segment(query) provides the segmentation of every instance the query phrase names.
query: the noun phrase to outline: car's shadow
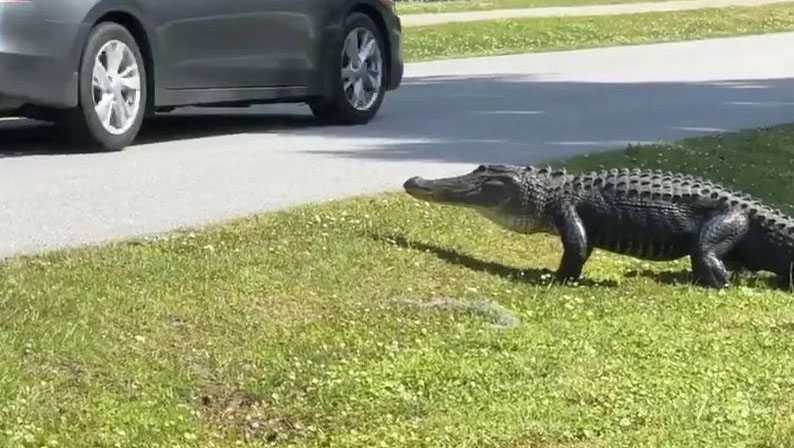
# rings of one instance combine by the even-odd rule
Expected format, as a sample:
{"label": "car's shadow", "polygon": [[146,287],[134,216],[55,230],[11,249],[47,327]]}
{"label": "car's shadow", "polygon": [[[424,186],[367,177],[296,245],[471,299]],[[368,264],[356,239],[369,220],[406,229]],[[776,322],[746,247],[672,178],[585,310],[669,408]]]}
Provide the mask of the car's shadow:
{"label": "car's shadow", "polygon": [[[240,114],[233,111],[225,114],[223,112],[185,115],[173,114],[163,114],[147,119],[134,143],[135,147],[151,144],[245,133],[269,133],[287,129],[293,130],[325,125],[310,115],[292,114]],[[66,129],[49,123],[29,120],[0,121],[0,158],[98,153],[103,152],[102,148],[83,143],[75,143]]]}
{"label": "car's shadow", "polygon": [[[320,138],[329,144],[297,143],[292,149],[297,153],[324,158],[345,158],[368,161],[454,163],[534,163],[603,149],[624,148],[630,143],[647,143],[710,134],[716,132],[790,122],[794,108],[794,78],[772,79],[738,79],[730,81],[672,81],[602,82],[544,79],[538,76],[504,73],[488,75],[430,76],[408,78],[400,90],[391,93],[375,119],[365,127],[329,126],[314,119],[306,106],[299,104],[275,104],[244,109],[216,108],[187,108],[147,121],[131,150],[174,141],[239,134],[271,134],[281,131],[292,136]],[[0,121],[0,157],[83,153],[96,151],[85,146],[69,144],[49,127]],[[719,160],[715,156],[715,163],[733,163]]]}

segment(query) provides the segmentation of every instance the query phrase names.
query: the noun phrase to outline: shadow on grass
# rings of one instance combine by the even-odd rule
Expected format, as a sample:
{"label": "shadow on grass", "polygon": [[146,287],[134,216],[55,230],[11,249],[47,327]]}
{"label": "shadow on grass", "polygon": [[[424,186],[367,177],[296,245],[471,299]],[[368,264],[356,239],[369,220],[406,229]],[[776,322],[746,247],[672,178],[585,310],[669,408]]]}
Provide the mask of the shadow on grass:
{"label": "shadow on grass", "polygon": [[[373,233],[369,235],[372,239],[401,247],[407,249],[431,253],[440,259],[448,263],[464,267],[468,269],[493,275],[516,281],[538,286],[563,285],[555,280],[555,272],[548,269],[537,269],[533,268],[523,269],[512,267],[499,263],[485,261],[457,252],[427,243],[410,240],[401,235],[388,234],[382,235]],[[613,281],[596,281],[583,279],[576,283],[581,286],[596,287],[616,287],[617,283]]]}
{"label": "shadow on grass", "polygon": [[[794,292],[794,285],[773,275],[738,270],[733,272],[731,276],[731,283],[734,285],[742,285],[786,292]],[[642,277],[650,279],[658,283],[673,286],[691,286],[702,288],[701,286],[695,283],[691,270],[686,269],[678,271],[658,271],[646,270],[640,271],[634,270],[626,272],[624,278],[633,278]]]}
{"label": "shadow on grass", "polygon": [[661,271],[644,270],[640,271],[636,270],[629,270],[623,276],[628,279],[641,277],[650,279],[658,283],[673,286],[680,286],[693,285],[693,280],[690,270],[671,271]]}
{"label": "shadow on grass", "polygon": [[[410,240],[401,235],[372,233],[368,236],[377,241],[383,242],[401,247],[405,249],[431,253],[443,261],[475,271],[482,272],[535,286],[565,286],[555,279],[555,272],[548,269],[537,269],[533,268],[521,269],[494,262],[485,261],[457,252],[427,243]],[[700,286],[694,283],[691,271],[685,269],[678,271],[672,271],[632,270],[625,273],[624,277],[628,279],[640,277],[648,278],[662,285],[675,286]],[[783,282],[774,276],[763,275],[740,271],[732,275],[732,285],[738,284],[787,292],[794,292],[794,288],[791,284]],[[583,278],[576,285],[588,287],[613,288],[618,287],[618,282],[611,280],[595,280]]]}

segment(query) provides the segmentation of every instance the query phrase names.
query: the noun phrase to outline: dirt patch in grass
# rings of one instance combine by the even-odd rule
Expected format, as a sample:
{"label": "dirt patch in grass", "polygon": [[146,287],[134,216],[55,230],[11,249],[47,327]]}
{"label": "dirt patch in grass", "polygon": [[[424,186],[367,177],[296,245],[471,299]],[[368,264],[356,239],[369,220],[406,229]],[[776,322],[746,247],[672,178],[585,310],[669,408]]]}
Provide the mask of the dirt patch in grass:
{"label": "dirt patch in grass", "polygon": [[411,299],[399,299],[395,301],[401,305],[413,307],[422,310],[427,310],[447,312],[462,312],[472,314],[486,318],[494,328],[503,329],[511,329],[520,325],[521,321],[514,313],[495,302],[488,300],[480,300],[468,302],[464,302],[457,299],[443,297],[427,301],[422,301]]}
{"label": "dirt patch in grass", "polygon": [[220,386],[210,386],[203,389],[199,397],[199,407],[202,415],[207,423],[223,433],[250,443],[255,441],[278,442],[286,441],[300,435],[303,429],[302,425],[294,419],[287,416],[282,415],[265,401],[250,393],[238,390],[233,390]]}

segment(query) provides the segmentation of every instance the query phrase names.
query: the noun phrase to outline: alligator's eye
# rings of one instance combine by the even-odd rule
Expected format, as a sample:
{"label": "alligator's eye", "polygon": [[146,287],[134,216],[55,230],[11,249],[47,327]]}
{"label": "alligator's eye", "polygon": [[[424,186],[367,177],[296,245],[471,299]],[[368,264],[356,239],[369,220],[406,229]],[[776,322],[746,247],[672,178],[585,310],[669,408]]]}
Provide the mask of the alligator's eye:
{"label": "alligator's eye", "polygon": [[484,165],[480,165],[476,170],[476,172],[483,172],[487,170],[487,167]]}

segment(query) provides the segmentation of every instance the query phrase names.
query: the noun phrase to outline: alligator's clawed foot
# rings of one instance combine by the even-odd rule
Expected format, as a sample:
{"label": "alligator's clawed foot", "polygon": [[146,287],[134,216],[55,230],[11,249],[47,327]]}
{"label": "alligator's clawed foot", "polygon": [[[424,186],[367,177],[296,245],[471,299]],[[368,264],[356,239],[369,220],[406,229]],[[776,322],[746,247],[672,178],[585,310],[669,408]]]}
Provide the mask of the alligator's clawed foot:
{"label": "alligator's clawed foot", "polygon": [[703,282],[699,283],[699,285],[707,289],[719,290],[726,289],[730,288],[731,284],[728,282],[722,283]]}
{"label": "alligator's clawed foot", "polygon": [[557,271],[554,277],[556,282],[564,285],[567,284],[579,282],[582,276],[578,274],[573,274],[562,271]]}
{"label": "alligator's clawed foot", "polygon": [[725,272],[709,272],[701,274],[694,274],[694,282],[702,287],[709,289],[725,289],[730,287],[729,275]]}
{"label": "alligator's clawed foot", "polygon": [[723,289],[729,287],[731,274],[726,268],[723,262],[711,253],[700,256],[693,256],[692,261],[693,277],[695,282],[703,287],[711,289]]}

